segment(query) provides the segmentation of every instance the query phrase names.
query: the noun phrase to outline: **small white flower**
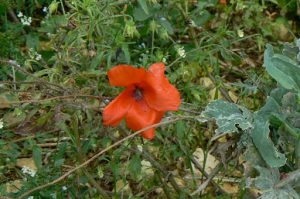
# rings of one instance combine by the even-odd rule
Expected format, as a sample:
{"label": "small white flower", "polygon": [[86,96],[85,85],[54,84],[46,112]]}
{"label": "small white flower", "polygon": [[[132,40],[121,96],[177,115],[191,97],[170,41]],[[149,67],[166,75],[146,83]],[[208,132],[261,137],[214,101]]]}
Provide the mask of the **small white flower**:
{"label": "small white flower", "polygon": [[138,150],[141,152],[143,152],[143,147],[141,145],[137,145]]}
{"label": "small white flower", "polygon": [[67,186],[63,186],[62,189],[64,191],[66,191],[67,190]]}
{"label": "small white flower", "polygon": [[42,56],[40,54],[36,53],[36,57],[34,58],[38,61],[41,60]]}
{"label": "small white flower", "polygon": [[22,17],[21,18],[21,23],[24,25],[30,26],[31,22],[32,22],[32,18],[30,17],[24,16]]}
{"label": "small white flower", "polygon": [[30,196],[26,199],[34,199],[34,197],[32,196]]}
{"label": "small white flower", "polygon": [[23,174],[27,174],[31,176],[32,177],[34,177],[36,173],[37,172],[33,170],[26,166],[23,166],[21,171],[22,171]]}
{"label": "small white flower", "polygon": [[1,130],[4,126],[3,119],[0,119],[0,128]]}
{"label": "small white flower", "polygon": [[18,17],[20,18],[23,17],[23,13],[21,12],[19,12],[17,16]]}
{"label": "small white flower", "polygon": [[242,38],[243,36],[244,38],[244,31],[240,29],[238,29],[237,32],[238,36]]}
{"label": "small white flower", "polygon": [[162,62],[166,64],[167,59],[165,58],[167,57],[163,57]]}
{"label": "small white flower", "polygon": [[177,52],[180,57],[185,58],[186,57],[186,53],[184,47],[175,47]]}
{"label": "small white flower", "polygon": [[43,12],[46,13],[48,12],[48,8],[47,7],[43,7]]}

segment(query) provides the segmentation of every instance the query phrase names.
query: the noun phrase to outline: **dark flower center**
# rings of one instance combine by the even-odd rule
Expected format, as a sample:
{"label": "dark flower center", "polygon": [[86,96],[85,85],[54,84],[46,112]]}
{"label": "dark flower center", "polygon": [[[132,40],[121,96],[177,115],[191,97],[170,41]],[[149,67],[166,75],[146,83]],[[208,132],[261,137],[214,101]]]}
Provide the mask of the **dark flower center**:
{"label": "dark flower center", "polygon": [[138,87],[136,87],[133,94],[136,101],[137,100],[138,101],[142,99],[143,98],[143,94],[142,89],[141,89]]}

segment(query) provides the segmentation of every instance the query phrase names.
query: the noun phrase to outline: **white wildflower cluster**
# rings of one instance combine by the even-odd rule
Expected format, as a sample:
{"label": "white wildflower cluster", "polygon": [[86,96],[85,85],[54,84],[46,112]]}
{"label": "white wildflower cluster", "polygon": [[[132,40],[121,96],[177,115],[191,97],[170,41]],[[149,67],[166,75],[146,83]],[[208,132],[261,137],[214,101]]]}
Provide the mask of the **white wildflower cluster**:
{"label": "white wildflower cluster", "polygon": [[184,47],[183,46],[179,47],[181,46],[175,46],[175,48],[177,52],[180,57],[185,58],[186,57],[186,53]]}
{"label": "white wildflower cluster", "polygon": [[27,174],[31,176],[32,177],[34,177],[36,173],[37,172],[33,170],[26,166],[23,166],[21,171],[22,171],[23,174]]}
{"label": "white wildflower cluster", "polygon": [[62,189],[62,191],[66,191],[67,190],[67,186],[63,186]]}
{"label": "white wildflower cluster", "polygon": [[32,22],[32,18],[30,17],[28,17],[22,14],[24,13],[20,12],[19,12],[17,16],[20,18],[22,24],[25,26],[25,25],[30,26],[31,22]]}
{"label": "white wildflower cluster", "polygon": [[1,130],[4,126],[4,124],[3,119],[0,119],[0,128]]}
{"label": "white wildflower cluster", "polygon": [[29,52],[31,58],[36,60],[37,61],[41,60],[42,58],[41,54],[37,53],[32,47],[31,49],[30,47]]}

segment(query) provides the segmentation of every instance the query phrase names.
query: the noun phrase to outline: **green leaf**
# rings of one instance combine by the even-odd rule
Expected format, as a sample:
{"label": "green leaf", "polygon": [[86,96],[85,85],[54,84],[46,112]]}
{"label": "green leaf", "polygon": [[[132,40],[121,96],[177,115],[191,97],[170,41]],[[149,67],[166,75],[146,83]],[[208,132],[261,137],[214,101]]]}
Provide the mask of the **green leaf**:
{"label": "green leaf", "polygon": [[100,64],[103,58],[104,53],[105,52],[101,51],[96,54],[98,55],[94,57],[91,62],[90,67],[92,69],[96,69],[99,65],[100,67]]}
{"label": "green leaf", "polygon": [[128,169],[130,173],[133,177],[137,179],[141,172],[141,160],[139,155],[134,155],[131,159],[129,163]]}
{"label": "green leaf", "polygon": [[33,33],[28,33],[30,34],[26,35],[26,45],[28,49],[32,48],[33,49],[37,49],[39,44],[39,38],[37,34]]}
{"label": "green leaf", "polygon": [[135,20],[140,21],[144,21],[153,15],[150,13],[151,14],[146,14],[142,8],[140,7],[136,7],[138,8],[134,8],[133,15],[135,19]]}
{"label": "green leaf", "polygon": [[123,44],[122,47],[122,49],[124,53],[126,63],[128,63],[129,64],[131,60],[130,53],[128,48],[128,44]]}
{"label": "green leaf", "polygon": [[285,56],[278,54],[274,54],[273,49],[271,45],[267,45],[267,49],[265,50],[264,57],[264,66],[265,66],[268,73],[279,83],[284,87],[287,89],[293,89],[298,92],[300,92],[300,66],[294,61],[286,56]]}
{"label": "green leaf", "polygon": [[254,124],[253,122],[254,127],[251,134],[252,139],[256,147],[260,153],[262,157],[270,167],[274,168],[276,167],[280,167],[284,165],[286,161],[285,155],[278,152],[272,141],[269,136],[270,131],[269,128],[269,121],[264,119],[263,117],[258,114],[254,115],[254,119],[255,117]]}
{"label": "green leaf", "polygon": [[138,2],[141,7],[146,14],[149,15],[149,10],[147,4],[148,3],[144,0],[138,0]]}
{"label": "green leaf", "polygon": [[33,158],[36,165],[39,170],[42,168],[42,151],[40,147],[36,145],[34,145],[33,148]]}
{"label": "green leaf", "polygon": [[173,34],[174,32],[174,30],[170,22],[164,17],[160,17],[158,20],[158,21],[160,24],[161,25],[166,29],[169,34]]}
{"label": "green leaf", "polygon": [[251,114],[246,108],[240,107],[238,105],[224,101],[225,100],[216,100],[209,104],[206,108],[204,112],[202,113],[204,117],[215,119],[218,126],[218,129],[216,129],[216,133],[219,134],[238,132],[238,127],[243,130],[246,130],[252,128],[252,126],[251,122],[252,118]]}
{"label": "green leaf", "polygon": [[260,175],[256,178],[253,180],[254,184],[254,186],[258,188],[262,191],[262,195],[258,198],[261,199],[281,199],[285,198],[294,199],[298,199],[300,198],[296,191],[292,188],[292,186],[288,184],[282,187],[278,188],[276,186],[280,181],[280,174],[278,169],[269,169],[262,167],[258,166],[254,167],[259,171]]}
{"label": "green leaf", "polygon": [[182,121],[178,121],[176,124],[176,134],[179,139],[185,138],[184,137],[185,133],[187,129],[185,123]]}

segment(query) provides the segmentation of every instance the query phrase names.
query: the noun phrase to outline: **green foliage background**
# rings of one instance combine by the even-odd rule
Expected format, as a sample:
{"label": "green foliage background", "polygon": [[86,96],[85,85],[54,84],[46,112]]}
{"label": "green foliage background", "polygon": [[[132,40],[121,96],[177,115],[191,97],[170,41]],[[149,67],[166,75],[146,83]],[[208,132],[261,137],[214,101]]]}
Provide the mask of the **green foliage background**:
{"label": "green foliage background", "polygon": [[[131,134],[124,123],[114,129],[102,126],[102,111],[109,101],[119,94],[120,89],[109,86],[106,74],[111,67],[121,63],[147,68],[153,63],[163,61],[167,68],[166,75],[181,93],[182,104],[179,111],[168,113],[164,118],[177,121],[157,128],[157,137],[152,141],[146,141],[137,136],[124,142],[60,181],[28,195],[37,198],[218,198],[242,197],[279,198],[298,198],[298,184],[300,160],[299,133],[299,56],[299,5],[298,1],[285,1],[231,0],[225,5],[216,0],[175,1],[157,0],[118,1],[106,0],[90,0],[54,1],[48,0],[18,1],[0,1],[0,118],[0,151],[0,196],[16,198],[32,189],[49,183],[93,157],[98,152]],[[36,172],[34,176],[24,173],[20,161],[25,159],[33,164]],[[203,172],[210,163],[208,156],[214,156],[219,162],[211,172]],[[204,191],[197,191],[206,178],[210,183]],[[225,186],[228,179],[235,179],[228,184],[238,189],[231,191]],[[24,16],[32,19],[30,26],[22,24]],[[195,151],[203,150],[203,159],[196,158]]]}

